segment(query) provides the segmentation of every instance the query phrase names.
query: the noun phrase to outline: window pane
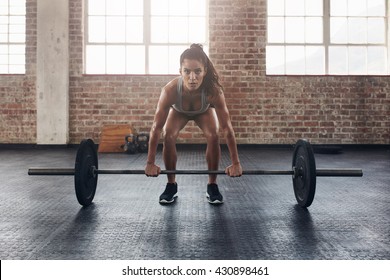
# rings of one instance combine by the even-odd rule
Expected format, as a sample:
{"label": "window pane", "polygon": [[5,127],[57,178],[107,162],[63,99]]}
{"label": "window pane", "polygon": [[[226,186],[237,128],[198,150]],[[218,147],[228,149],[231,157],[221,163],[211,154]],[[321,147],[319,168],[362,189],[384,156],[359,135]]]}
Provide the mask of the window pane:
{"label": "window pane", "polygon": [[8,57],[9,59],[8,55],[6,55],[0,54],[0,64],[5,65],[9,63]]}
{"label": "window pane", "polygon": [[187,31],[188,35],[188,41],[191,42],[205,42],[206,40],[206,25],[205,18],[201,17],[193,17],[189,18],[189,30]]}
{"label": "window pane", "polygon": [[126,0],[107,0],[106,9],[106,14],[109,15],[125,15],[126,9]]}
{"label": "window pane", "polygon": [[10,24],[14,24],[19,25],[17,24],[25,25],[25,16],[10,16],[9,18],[9,22]]}
{"label": "window pane", "polygon": [[156,43],[167,43],[169,38],[168,31],[169,33],[169,24],[168,17],[152,17],[151,20],[151,42]]}
{"label": "window pane", "polygon": [[284,21],[284,17],[270,17],[268,18],[267,27],[268,31],[267,34],[268,38],[268,42],[273,43],[284,43],[285,39],[284,25],[285,25]]}
{"label": "window pane", "polygon": [[323,46],[307,46],[306,49],[306,74],[316,75],[325,74],[325,51]]}
{"label": "window pane", "polygon": [[305,74],[305,47],[303,46],[287,46],[286,49],[286,74]]}
{"label": "window pane", "polygon": [[25,41],[25,34],[9,34],[9,41],[13,43],[24,43]]}
{"label": "window pane", "polygon": [[106,57],[105,50],[105,46],[86,46],[86,73],[89,74],[101,74],[106,72],[105,65]]}
{"label": "window pane", "polygon": [[383,75],[387,74],[386,71],[387,60],[386,49],[385,47],[377,47],[371,46],[373,47],[368,47],[367,51],[368,69],[368,73],[371,74]]}
{"label": "window pane", "polygon": [[348,0],[348,15],[351,16],[366,16],[367,14],[367,3],[366,5],[367,0]]}
{"label": "window pane", "polygon": [[7,15],[8,13],[8,6],[1,6],[1,2],[0,5],[0,15]]}
{"label": "window pane", "polygon": [[305,22],[303,17],[286,17],[286,43],[304,43],[305,39]]}
{"label": "window pane", "polygon": [[24,34],[25,30],[25,25],[9,25],[9,32],[11,33],[15,33]]}
{"label": "window pane", "polygon": [[151,15],[169,15],[169,0],[151,0]]}
{"label": "window pane", "polygon": [[309,16],[322,16],[323,14],[323,0],[307,0],[305,1],[305,5],[306,15]]}
{"label": "window pane", "polygon": [[329,57],[328,61],[329,65],[329,74],[347,74],[348,72],[348,54],[347,47],[342,46],[338,46],[336,47],[329,47]]}
{"label": "window pane", "polygon": [[[188,18],[186,17],[170,17],[169,20],[169,42],[172,43],[186,43],[188,40],[188,35],[189,31],[188,24]],[[195,28],[197,27],[193,27],[191,28]]]}
{"label": "window pane", "polygon": [[106,11],[105,9],[106,5],[106,1],[104,0],[88,0],[88,14],[91,15],[104,15]]}
{"label": "window pane", "polygon": [[127,46],[126,51],[126,70],[127,74],[141,74],[145,73],[145,47],[143,46]]}
{"label": "window pane", "polygon": [[8,34],[0,34],[0,42],[5,43],[9,42],[8,41]]}
{"label": "window pane", "polygon": [[330,39],[331,43],[347,43],[348,41],[348,21],[346,17],[341,17],[339,18],[331,18],[330,21]]}
{"label": "window pane", "polygon": [[9,22],[9,17],[7,16],[0,16],[0,24],[8,24]]}
{"label": "window pane", "polygon": [[266,70],[267,74],[273,75],[274,74],[285,74],[285,51],[283,46],[267,46],[266,49]]}
{"label": "window pane", "polygon": [[151,46],[149,49],[149,70],[150,74],[164,74],[168,73],[169,69],[169,54],[168,47],[166,46]]}
{"label": "window pane", "polygon": [[9,50],[8,52],[9,46],[5,44],[0,44],[0,54],[8,54]]}
{"label": "window pane", "polygon": [[348,42],[351,43],[362,44],[367,43],[367,19],[365,18],[349,18],[348,21]]}
{"label": "window pane", "polygon": [[0,1],[0,14],[8,14],[8,10],[9,4],[8,6],[8,1]]}
{"label": "window pane", "polygon": [[322,43],[323,41],[323,29],[322,18],[318,17],[308,17],[306,18],[305,27],[305,33],[306,31],[305,38],[305,42],[308,43]]}
{"label": "window pane", "polygon": [[179,73],[180,63],[180,57],[181,53],[189,46],[170,46],[169,49],[169,74],[177,74]]}
{"label": "window pane", "polygon": [[141,17],[128,17],[126,20],[126,42],[133,43],[142,43],[143,41],[143,18]]}
{"label": "window pane", "polygon": [[25,72],[25,65],[11,65],[10,63],[9,68],[9,73],[20,74],[24,74]]}
{"label": "window pane", "polygon": [[9,10],[10,12],[10,14],[17,15],[24,15],[26,14],[26,10],[25,6],[13,6],[11,5]]}
{"label": "window pane", "polygon": [[283,16],[285,11],[284,6],[284,0],[268,0],[267,3],[267,12],[269,16]]}
{"label": "window pane", "polygon": [[368,18],[368,43],[371,44],[385,44],[385,19],[383,18]]}
{"label": "window pane", "polygon": [[12,54],[24,54],[25,52],[25,45],[9,45],[9,53]]}
{"label": "window pane", "polygon": [[285,15],[290,16],[304,16],[305,14],[305,0],[285,0]]}
{"label": "window pane", "polygon": [[348,14],[348,0],[330,0],[330,12],[331,16],[347,16]]}
{"label": "window pane", "polygon": [[90,18],[89,16],[88,33],[88,41],[97,43],[100,42],[105,42],[106,38],[105,29],[106,31],[105,22],[105,17],[101,16],[91,16]]}
{"label": "window pane", "polygon": [[206,1],[208,0],[198,0],[196,1],[189,1],[189,11],[190,15],[195,16],[200,16],[205,17],[207,13],[206,8]]}
{"label": "window pane", "polygon": [[25,55],[10,55],[9,58],[9,64],[20,65],[24,65],[25,61]]}
{"label": "window pane", "polygon": [[169,15],[172,16],[181,16],[188,15],[188,0],[170,0],[169,7]]}
{"label": "window pane", "polygon": [[144,13],[143,0],[127,0],[126,5],[126,14],[129,15],[139,16],[143,16]]}
{"label": "window pane", "polygon": [[386,7],[385,0],[367,0],[367,12],[368,16],[384,16],[386,15],[385,10],[386,12]]}
{"label": "window pane", "polygon": [[9,0],[10,4],[10,6],[24,6],[25,4],[25,0]]}
{"label": "window pane", "polygon": [[108,17],[106,18],[107,28],[106,41],[110,43],[114,43],[125,42],[126,40],[126,32],[125,28],[126,24],[126,20],[125,17],[120,16],[122,17]]}
{"label": "window pane", "polygon": [[107,66],[107,74],[125,74],[126,72],[126,49],[124,45],[120,45],[122,46],[107,46],[107,62],[106,60]]}
{"label": "window pane", "polygon": [[362,75],[367,74],[367,51],[366,47],[359,47],[355,46],[357,47],[349,47],[348,50],[348,62],[349,74],[356,75]]}

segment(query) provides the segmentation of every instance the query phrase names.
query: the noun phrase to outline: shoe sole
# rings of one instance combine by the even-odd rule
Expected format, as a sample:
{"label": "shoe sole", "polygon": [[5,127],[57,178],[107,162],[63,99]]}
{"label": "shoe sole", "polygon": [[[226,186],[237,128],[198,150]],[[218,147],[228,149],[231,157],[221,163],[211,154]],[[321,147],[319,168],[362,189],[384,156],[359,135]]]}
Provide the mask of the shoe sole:
{"label": "shoe sole", "polygon": [[172,199],[173,200],[166,201],[168,200],[163,199],[158,202],[161,204],[170,204],[174,202],[175,202],[175,200],[178,196],[175,194]]}
{"label": "shoe sole", "polygon": [[217,200],[211,201],[210,198],[209,194],[206,192],[206,196],[208,200],[209,203],[212,204],[222,204],[223,202],[224,201]]}

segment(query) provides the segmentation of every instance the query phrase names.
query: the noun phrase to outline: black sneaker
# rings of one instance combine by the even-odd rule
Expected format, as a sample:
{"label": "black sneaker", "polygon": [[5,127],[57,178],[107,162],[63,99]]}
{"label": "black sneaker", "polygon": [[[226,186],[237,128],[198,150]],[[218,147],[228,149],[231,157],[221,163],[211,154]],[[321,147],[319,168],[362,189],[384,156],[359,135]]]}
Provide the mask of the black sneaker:
{"label": "black sneaker", "polygon": [[176,197],[177,197],[177,183],[167,183],[165,190],[160,196],[159,201],[159,203],[164,204],[169,204],[174,202]]}
{"label": "black sneaker", "polygon": [[207,189],[206,196],[210,204],[219,204],[223,203],[223,197],[219,191],[218,186],[219,185],[212,183],[214,184],[209,184],[207,185]]}

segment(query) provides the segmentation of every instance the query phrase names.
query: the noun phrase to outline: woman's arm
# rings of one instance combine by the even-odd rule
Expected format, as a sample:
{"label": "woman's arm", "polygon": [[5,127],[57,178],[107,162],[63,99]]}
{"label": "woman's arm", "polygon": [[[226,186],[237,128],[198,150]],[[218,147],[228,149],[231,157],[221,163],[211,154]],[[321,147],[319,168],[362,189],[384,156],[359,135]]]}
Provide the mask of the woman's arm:
{"label": "woman's arm", "polygon": [[225,171],[228,175],[233,177],[237,177],[242,175],[242,169],[239,158],[234,130],[231,122],[230,115],[228,110],[223,92],[212,98],[212,103],[215,107],[219,122],[222,130],[223,130],[226,140],[227,145],[229,150],[230,156],[233,165],[228,166]]}
{"label": "woman's arm", "polygon": [[157,107],[152,126],[150,131],[149,146],[148,154],[147,159],[147,163],[145,169],[145,174],[148,176],[158,176],[161,170],[159,166],[155,165],[155,161],[157,150],[157,148],[161,133],[167,119],[168,114],[172,104],[173,104],[171,96],[172,96],[172,82],[163,88],[158,102]]}

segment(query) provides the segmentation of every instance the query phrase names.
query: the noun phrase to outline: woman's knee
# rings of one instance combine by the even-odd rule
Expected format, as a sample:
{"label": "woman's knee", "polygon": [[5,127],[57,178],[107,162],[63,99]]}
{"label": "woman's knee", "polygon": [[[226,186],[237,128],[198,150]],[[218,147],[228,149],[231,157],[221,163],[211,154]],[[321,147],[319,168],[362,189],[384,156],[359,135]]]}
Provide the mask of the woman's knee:
{"label": "woman's knee", "polygon": [[163,141],[165,145],[170,144],[175,144],[176,142],[177,136],[178,138],[178,133],[176,132],[170,131],[165,130],[163,133]]}
{"label": "woman's knee", "polygon": [[219,143],[219,136],[218,131],[214,130],[206,132],[205,131],[205,136],[208,143],[212,143],[216,144]]}

